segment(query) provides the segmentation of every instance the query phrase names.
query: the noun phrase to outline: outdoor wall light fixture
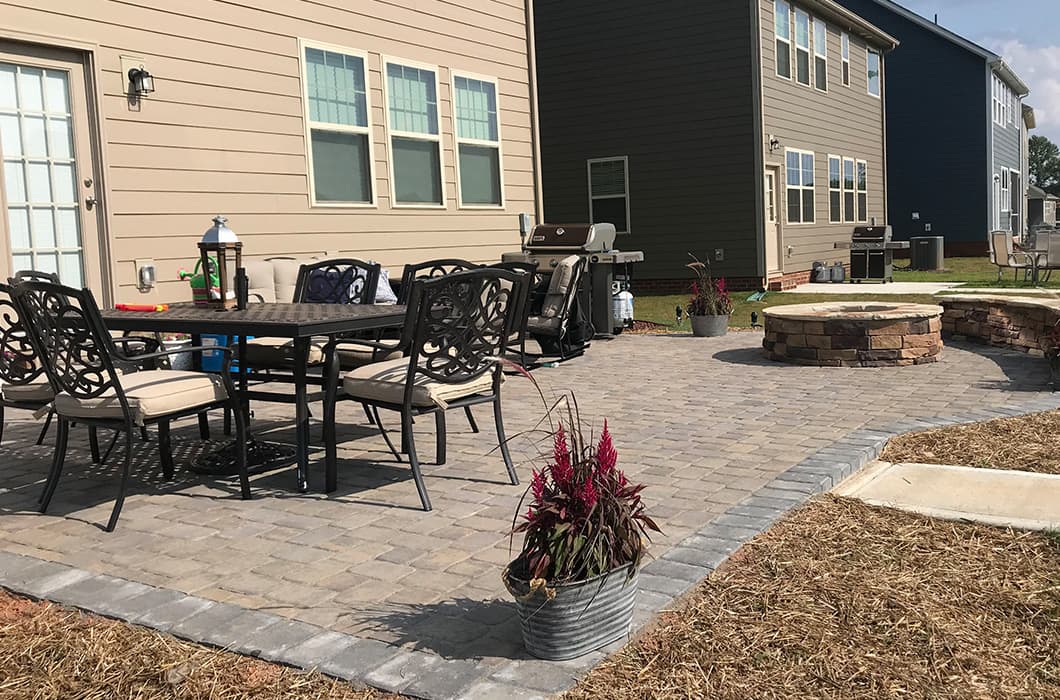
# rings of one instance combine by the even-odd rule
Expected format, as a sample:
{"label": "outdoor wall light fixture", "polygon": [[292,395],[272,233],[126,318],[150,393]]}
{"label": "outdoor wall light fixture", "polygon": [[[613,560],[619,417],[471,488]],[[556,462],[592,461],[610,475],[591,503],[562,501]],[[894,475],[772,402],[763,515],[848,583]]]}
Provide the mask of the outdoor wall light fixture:
{"label": "outdoor wall light fixture", "polygon": [[142,66],[135,68],[131,68],[128,72],[128,76],[130,84],[130,92],[141,97],[145,96],[155,90],[153,76]]}
{"label": "outdoor wall light fixture", "polygon": [[782,145],[780,141],[776,136],[770,135],[768,144],[770,153],[774,153],[780,149]]}

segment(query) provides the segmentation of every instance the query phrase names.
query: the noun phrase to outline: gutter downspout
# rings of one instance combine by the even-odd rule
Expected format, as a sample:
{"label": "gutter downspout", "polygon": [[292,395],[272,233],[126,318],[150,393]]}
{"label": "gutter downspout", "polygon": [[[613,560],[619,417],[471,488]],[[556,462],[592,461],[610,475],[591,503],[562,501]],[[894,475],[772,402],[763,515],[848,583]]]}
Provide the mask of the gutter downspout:
{"label": "gutter downspout", "polygon": [[[764,159],[763,150],[765,141],[763,107],[763,84],[761,60],[762,32],[760,15],[761,11],[760,2],[749,3],[751,10],[751,25],[754,44],[751,48],[752,106],[752,127],[754,143],[753,156],[753,187],[755,206],[755,230],[757,254],[757,274],[764,286],[768,286],[768,271],[766,261],[766,247],[767,243],[764,200]],[[785,270],[785,260],[782,252],[778,250],[778,266],[783,276]],[[781,183],[777,182],[774,187],[779,188]]]}
{"label": "gutter downspout", "polygon": [[533,0],[525,0],[529,91],[530,105],[531,140],[534,170],[534,190],[536,223],[544,223],[543,185],[538,98],[537,91],[536,50],[534,14]]}

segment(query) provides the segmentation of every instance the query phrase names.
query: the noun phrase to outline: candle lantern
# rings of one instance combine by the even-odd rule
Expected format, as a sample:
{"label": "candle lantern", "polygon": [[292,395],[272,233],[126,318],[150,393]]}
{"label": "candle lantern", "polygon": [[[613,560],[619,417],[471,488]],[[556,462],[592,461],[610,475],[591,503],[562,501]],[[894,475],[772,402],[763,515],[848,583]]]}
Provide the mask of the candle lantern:
{"label": "candle lantern", "polygon": [[225,217],[218,215],[213,220],[214,226],[207,230],[198,244],[200,252],[200,264],[204,286],[203,294],[206,304],[219,310],[234,308],[238,305],[233,282],[234,275],[229,271],[242,268],[242,243],[231,229],[226,226],[227,221]]}

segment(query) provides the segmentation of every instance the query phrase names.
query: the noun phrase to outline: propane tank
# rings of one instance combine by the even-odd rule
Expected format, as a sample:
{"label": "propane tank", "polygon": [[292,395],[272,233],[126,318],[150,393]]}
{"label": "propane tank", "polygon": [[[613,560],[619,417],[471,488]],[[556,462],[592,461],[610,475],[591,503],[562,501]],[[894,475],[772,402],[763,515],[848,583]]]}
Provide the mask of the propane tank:
{"label": "propane tank", "polygon": [[617,291],[614,291],[612,298],[613,328],[619,329],[631,326],[633,321],[634,311],[634,298],[631,292],[616,285]]}

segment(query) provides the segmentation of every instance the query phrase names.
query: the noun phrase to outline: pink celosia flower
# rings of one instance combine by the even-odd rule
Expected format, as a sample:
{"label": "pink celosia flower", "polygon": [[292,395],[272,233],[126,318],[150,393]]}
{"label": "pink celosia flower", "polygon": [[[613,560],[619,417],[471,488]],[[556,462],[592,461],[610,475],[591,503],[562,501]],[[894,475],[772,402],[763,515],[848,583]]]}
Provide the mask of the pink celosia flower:
{"label": "pink celosia flower", "polygon": [[531,486],[533,497],[536,502],[540,502],[543,498],[547,482],[545,473],[542,471],[532,470],[532,482]]}
{"label": "pink celosia flower", "polygon": [[605,418],[599,443],[597,449],[597,458],[600,472],[605,475],[611,473],[614,469],[617,463],[617,452],[614,447],[612,437]]}
{"label": "pink celosia flower", "polygon": [[567,446],[566,435],[562,424],[560,424],[555,436],[554,451],[553,455],[554,459],[554,463],[551,467],[551,471],[556,485],[565,491],[574,475],[568,444]]}

